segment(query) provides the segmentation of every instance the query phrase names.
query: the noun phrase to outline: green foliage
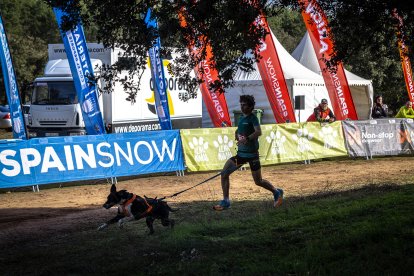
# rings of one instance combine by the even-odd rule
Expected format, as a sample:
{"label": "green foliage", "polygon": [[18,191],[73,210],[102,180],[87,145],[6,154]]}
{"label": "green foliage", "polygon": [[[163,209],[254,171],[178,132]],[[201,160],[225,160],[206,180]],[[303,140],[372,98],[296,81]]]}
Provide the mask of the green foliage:
{"label": "green foliage", "polygon": [[301,14],[296,10],[286,8],[281,10],[278,14],[268,18],[268,23],[277,38],[284,47],[289,53],[293,52],[293,51],[299,43],[306,31],[306,27],[303,21]]}
{"label": "green foliage", "polygon": [[[62,43],[50,5],[57,5],[66,9],[77,20],[82,19],[89,42],[101,41],[108,46],[115,45],[122,46],[132,55],[140,57],[135,65],[138,73],[146,64],[146,53],[154,38],[159,35],[164,46],[163,53],[168,54],[168,47],[180,47],[181,51],[185,52],[190,41],[199,39],[197,46],[211,45],[214,51],[216,66],[221,73],[224,87],[231,85],[234,71],[238,69],[250,70],[258,57],[240,58],[242,54],[256,47],[264,34],[263,29],[255,27],[251,24],[261,11],[268,17],[268,22],[279,40],[289,52],[293,51],[305,32],[305,28],[297,0],[265,1],[257,1],[257,6],[253,7],[246,1],[221,1],[217,0],[183,1],[160,1],[96,0],[73,1],[59,0],[28,0],[24,1],[4,0],[0,2],[0,8],[5,24],[20,89],[24,90],[35,77],[41,74],[47,58],[47,43]],[[375,94],[382,94],[386,103],[395,111],[404,103],[408,95],[405,87],[397,44],[395,22],[389,11],[396,7],[404,22],[403,30],[409,50],[408,54],[414,61],[413,50],[414,9],[400,1],[346,0],[318,0],[328,17],[336,47],[337,58],[342,61],[347,69],[364,78],[373,80]],[[181,81],[191,82],[193,88],[198,84],[188,77],[195,65],[206,56],[205,48],[201,47],[198,55],[182,57],[170,68]],[[142,20],[149,6],[159,23],[159,31],[148,30]],[[186,19],[187,27],[180,26],[178,15],[181,10]],[[107,78],[117,78],[110,71]],[[133,83],[132,98],[137,91]],[[4,91],[4,87],[1,83],[0,91]],[[220,89],[220,83],[215,88]]]}
{"label": "green foliage", "polygon": [[24,244],[11,244],[3,249],[3,269],[12,275],[29,273],[34,275],[71,274],[106,275],[110,274],[159,275],[195,274],[202,275],[282,275],[291,274],[298,275],[309,274],[313,275],[352,274],[356,273],[398,275],[410,274],[414,268],[414,184],[403,186],[371,186],[351,191],[323,194],[301,198],[288,198],[280,209],[273,209],[270,202],[258,202],[254,201],[234,202],[231,209],[221,212],[213,212],[209,202],[195,202],[181,206],[181,210],[173,215],[179,221],[173,231],[156,224],[156,234],[147,236],[145,221],[129,223],[123,231],[113,227],[98,233],[93,225],[85,224],[74,233],[59,233],[43,239],[37,238],[35,232],[32,240]]}
{"label": "green foliage", "polygon": [[[2,0],[0,3],[0,10],[5,27],[6,33],[20,92],[29,93],[29,84],[38,76],[43,74],[44,67],[47,61],[47,45],[51,43],[62,43],[53,11],[43,0],[27,0],[23,1],[7,0]],[[0,102],[5,103],[6,101],[2,74],[0,74]],[[86,30],[88,39],[95,40],[94,34],[96,29],[92,24],[91,31]]]}
{"label": "green foliage", "polygon": [[[19,85],[20,91],[25,90],[29,84],[36,76],[41,74],[45,63],[47,59],[47,44],[51,42],[58,42],[58,34],[50,8],[40,0],[30,0],[22,1],[4,0],[0,2],[0,9],[5,27],[6,33],[15,70],[16,77]],[[2,82],[0,85],[1,96],[3,100],[5,99],[4,92],[4,86]]]}

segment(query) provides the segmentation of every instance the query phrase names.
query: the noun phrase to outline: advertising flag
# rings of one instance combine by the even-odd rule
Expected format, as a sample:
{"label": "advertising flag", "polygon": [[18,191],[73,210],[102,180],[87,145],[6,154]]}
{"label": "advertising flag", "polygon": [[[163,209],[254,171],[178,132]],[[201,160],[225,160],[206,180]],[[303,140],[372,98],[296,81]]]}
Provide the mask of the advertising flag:
{"label": "advertising flag", "polygon": [[405,38],[404,34],[402,30],[403,26],[403,21],[401,17],[398,13],[396,9],[395,8],[392,12],[392,16],[399,21],[398,22],[397,26],[396,24],[399,51],[402,65],[403,72],[407,90],[409,97],[410,101],[414,103],[414,87],[412,73],[412,69],[410,61],[408,54],[409,50],[406,44],[405,43]]}
{"label": "advertising flag", "polygon": [[333,110],[336,117],[340,120],[350,119],[354,120],[358,119],[345,73],[342,63],[338,63],[334,68],[329,68],[326,64],[325,60],[329,61],[334,53],[333,42],[330,38],[330,30],[328,26],[328,22],[326,17],[318,3],[314,0],[298,0],[304,7],[302,14],[306,27],[310,35],[311,39],[322,73],[331,101]]}
{"label": "advertising flag", "polygon": [[[216,92],[211,86],[212,83],[220,82],[219,73],[215,67],[214,60],[214,56],[212,51],[211,44],[205,45],[207,54],[205,59],[194,69],[199,79],[204,80],[200,85],[200,89],[202,93],[203,100],[206,106],[211,119],[215,127],[225,127],[232,126],[224,93]],[[188,46],[191,53],[196,56],[200,50],[196,46],[196,39],[199,45],[202,41],[206,41],[205,37],[201,36],[193,39]],[[181,11],[179,14],[180,25],[184,28],[188,25]],[[203,74],[199,73],[201,67],[205,73]]]}
{"label": "advertising flag", "polygon": [[24,118],[22,110],[20,96],[13,66],[11,55],[9,48],[5,30],[1,15],[0,16],[0,57],[2,68],[4,83],[10,111],[10,117],[12,124],[13,138],[18,139],[27,139],[28,136],[26,130]]}
{"label": "advertising flag", "polygon": [[288,89],[277,52],[272,36],[271,32],[266,19],[262,14],[256,19],[255,23],[265,28],[267,35],[259,48],[257,49],[262,57],[258,63],[258,67],[265,89],[268,99],[270,103],[277,123],[281,123],[296,122],[292,103],[290,98]]}
{"label": "advertising flag", "polygon": [[[71,70],[78,97],[81,108],[86,131],[88,135],[94,135],[106,133],[104,124],[98,101],[97,88],[94,79],[94,74],[93,69],[89,55],[83,29],[82,24],[78,23],[72,30],[66,31],[61,30],[61,34],[67,56]],[[61,10],[57,8],[53,8],[60,30],[62,25],[62,17],[66,14]]]}
{"label": "advertising flag", "polygon": [[[148,50],[149,54],[151,71],[152,81],[154,85],[155,104],[159,121],[160,121],[161,129],[166,130],[172,129],[170,114],[170,109],[169,111],[168,104],[167,89],[165,81],[164,68],[160,54],[161,46],[161,40],[158,36],[153,46]],[[148,9],[147,15],[145,17],[145,22],[148,28],[153,28],[158,29],[158,25],[157,20],[151,18],[151,9]]]}

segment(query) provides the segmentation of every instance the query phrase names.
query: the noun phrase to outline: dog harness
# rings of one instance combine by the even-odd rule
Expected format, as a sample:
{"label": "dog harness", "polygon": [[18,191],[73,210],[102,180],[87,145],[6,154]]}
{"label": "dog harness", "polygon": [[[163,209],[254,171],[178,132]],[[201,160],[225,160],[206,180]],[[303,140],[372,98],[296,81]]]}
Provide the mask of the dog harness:
{"label": "dog harness", "polygon": [[[133,194],[132,198],[126,201],[125,203],[121,205],[122,211],[122,212],[126,217],[130,217],[131,215],[130,209],[131,207],[132,202],[137,198],[137,195]],[[138,196],[138,198],[143,199],[144,203],[146,204],[147,208],[137,219],[145,217],[145,216],[151,212],[153,207],[149,204],[145,198],[142,198]]]}
{"label": "dog harness", "polygon": [[137,196],[134,193],[133,196],[123,204],[121,205],[122,211],[123,214],[127,217],[129,217],[131,215],[130,210],[130,206],[134,200],[135,200]]}
{"label": "dog harness", "polygon": [[153,206],[148,203],[145,197],[143,198],[141,199],[143,199],[145,204],[146,204],[147,208],[138,218],[135,219],[139,219],[144,217],[150,213],[152,211],[153,207]]}

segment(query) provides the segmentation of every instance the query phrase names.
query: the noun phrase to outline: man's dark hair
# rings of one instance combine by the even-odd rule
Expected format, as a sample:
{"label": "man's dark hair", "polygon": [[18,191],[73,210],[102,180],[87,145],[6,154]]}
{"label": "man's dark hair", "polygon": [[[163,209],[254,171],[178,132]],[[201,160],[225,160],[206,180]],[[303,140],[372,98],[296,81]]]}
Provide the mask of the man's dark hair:
{"label": "man's dark hair", "polygon": [[248,104],[250,107],[254,107],[255,105],[255,100],[253,95],[241,95],[240,98],[240,102],[244,102]]}

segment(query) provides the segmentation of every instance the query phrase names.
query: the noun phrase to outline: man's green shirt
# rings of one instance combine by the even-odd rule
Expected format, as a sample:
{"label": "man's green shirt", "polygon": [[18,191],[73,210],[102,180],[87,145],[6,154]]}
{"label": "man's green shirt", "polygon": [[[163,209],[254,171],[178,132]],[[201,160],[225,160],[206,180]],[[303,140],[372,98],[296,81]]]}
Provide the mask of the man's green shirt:
{"label": "man's green shirt", "polygon": [[[244,115],[241,116],[238,124],[237,133],[238,135],[242,135],[246,137],[246,138],[250,135],[255,132],[254,127],[260,125],[257,117],[252,113],[251,114],[246,116]],[[238,146],[238,155],[241,157],[249,158],[250,157],[254,157],[257,155],[259,147],[258,139],[256,138],[257,139],[250,140],[245,144],[244,145],[240,144]]]}

